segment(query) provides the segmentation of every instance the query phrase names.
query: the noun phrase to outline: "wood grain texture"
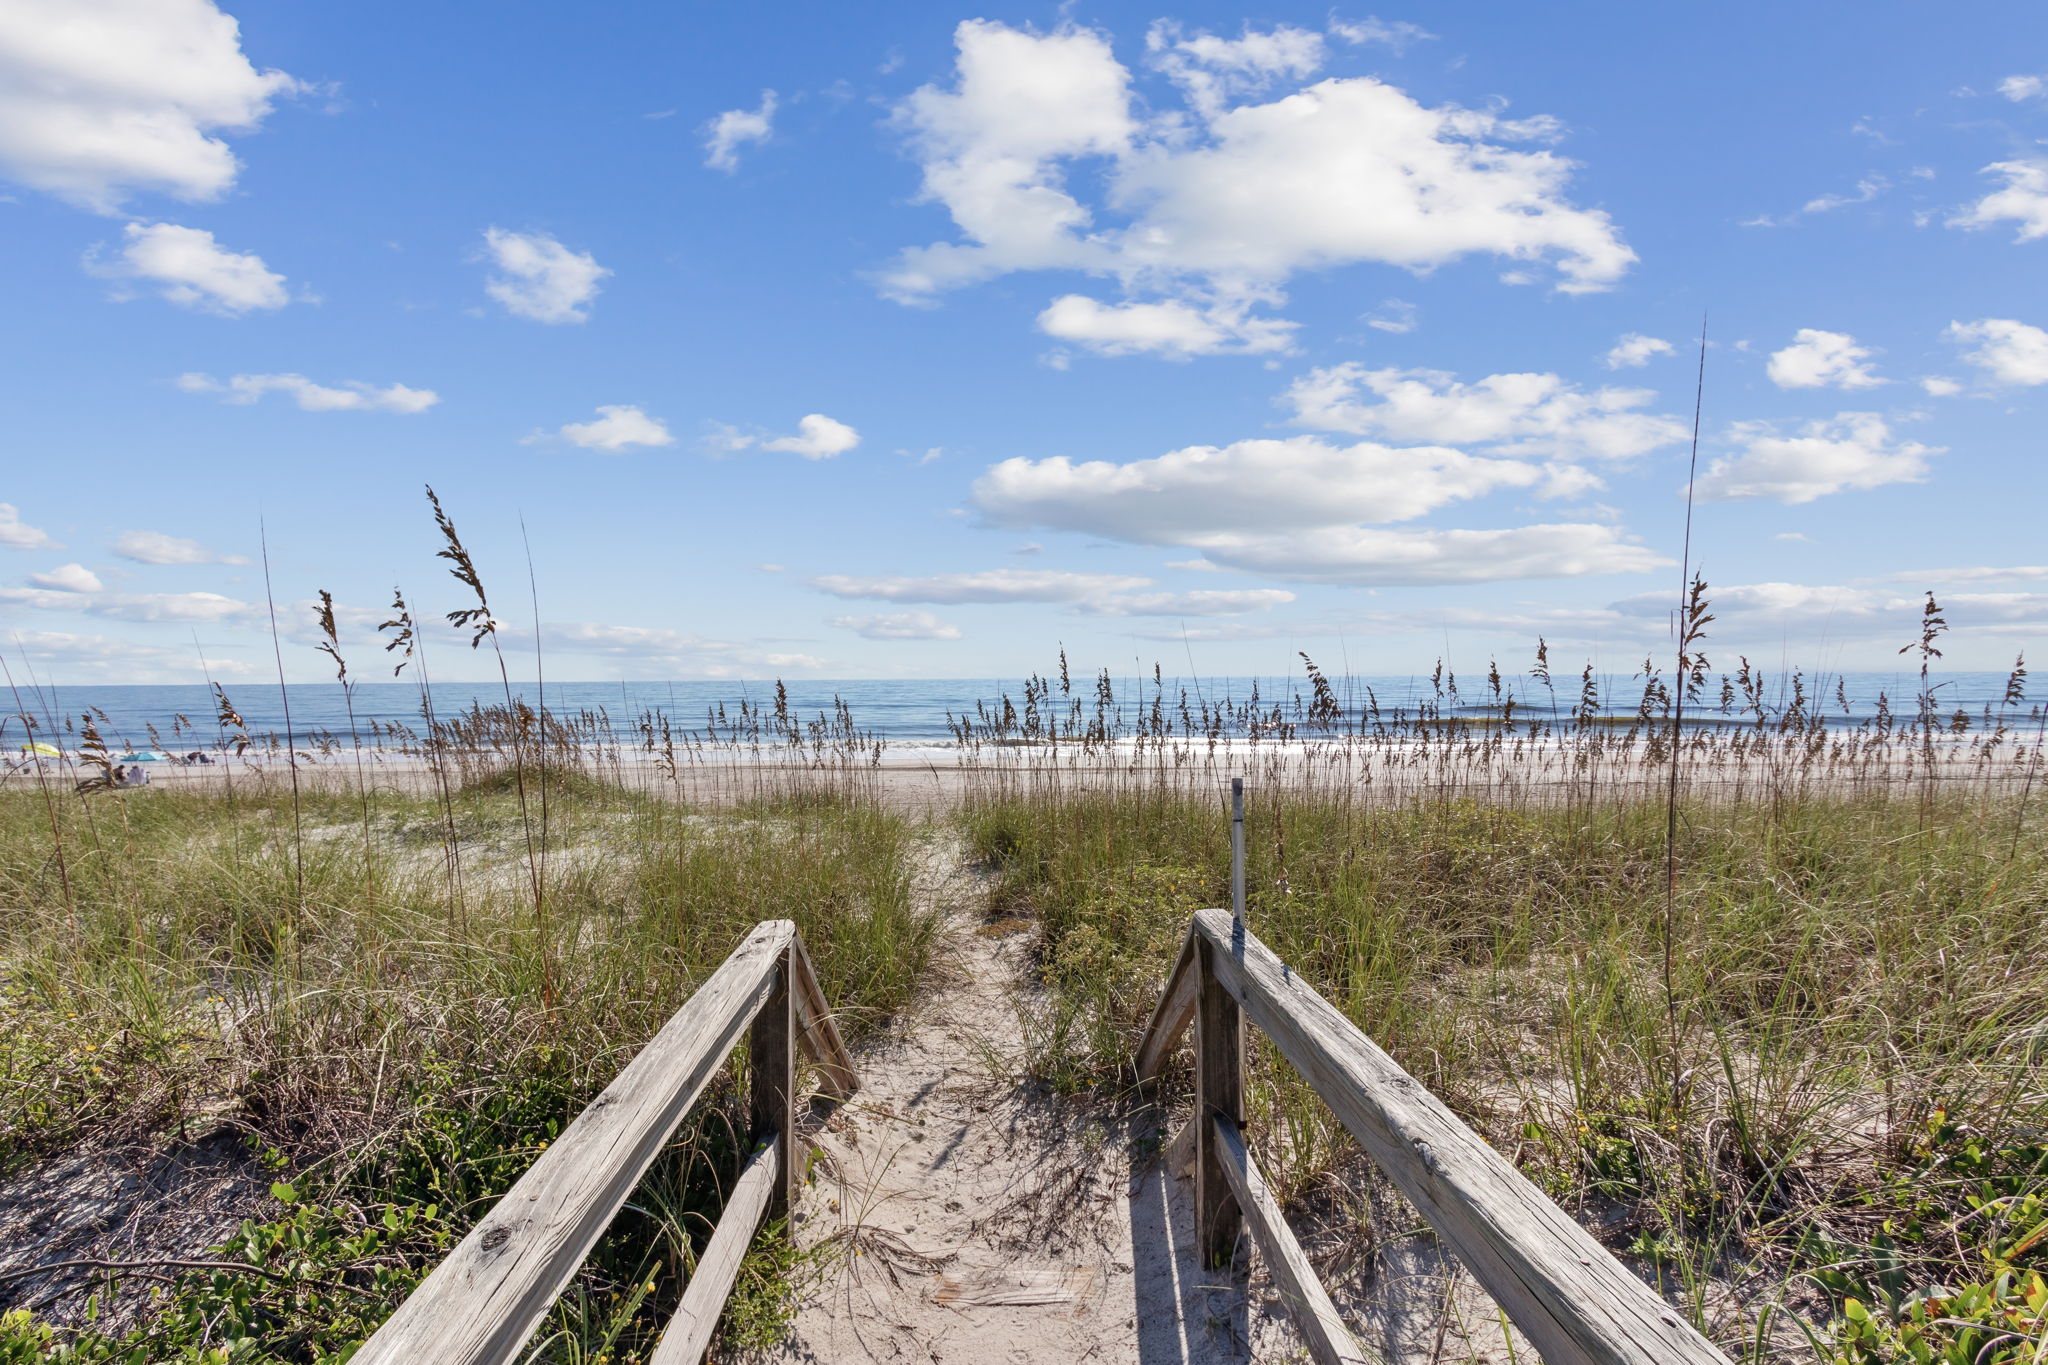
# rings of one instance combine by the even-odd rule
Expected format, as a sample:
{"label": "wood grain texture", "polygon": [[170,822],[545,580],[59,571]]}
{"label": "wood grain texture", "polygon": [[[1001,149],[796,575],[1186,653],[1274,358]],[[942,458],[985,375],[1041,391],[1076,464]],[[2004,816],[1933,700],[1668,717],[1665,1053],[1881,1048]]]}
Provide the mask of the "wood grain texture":
{"label": "wood grain texture", "polygon": [[772,989],[774,976],[797,932],[791,921],[769,921],[758,926],[459,1244],[353,1358],[355,1365],[495,1365],[515,1359],[543,1316],[732,1049]]}
{"label": "wood grain texture", "polygon": [[785,1214],[795,1193],[795,1081],[794,1010],[788,952],[774,974],[770,995],[751,1023],[749,1049],[751,1077],[750,1118],[754,1140],[775,1144],[780,1172],[767,1206],[767,1217]]}
{"label": "wood grain texture", "polygon": [[1164,988],[1135,1055],[1138,1080],[1142,1082],[1155,1078],[1193,1019],[1199,982],[1195,964],[1197,953],[1195,937],[1191,930]]}
{"label": "wood grain texture", "polygon": [[1243,1010],[1213,971],[1214,945],[1204,941],[1196,943],[1199,956],[1196,1019],[1195,1151],[1194,1155],[1196,1247],[1201,1264],[1215,1269],[1230,1264],[1243,1215],[1236,1196],[1222,1166],[1209,1118],[1221,1116],[1236,1124],[1242,1119],[1243,1060]]}
{"label": "wood grain texture", "polygon": [[1251,1157],[1236,1123],[1219,1115],[1211,1115],[1218,1157],[1273,1281],[1317,1365],[1368,1365],[1368,1358],[1347,1329],[1290,1228],[1277,1201]]}
{"label": "wood grain texture", "polygon": [[771,1142],[758,1146],[734,1186],[711,1237],[697,1263],[678,1306],[649,1361],[649,1365],[698,1365],[705,1355],[747,1250],[773,1199],[775,1189],[783,1183],[778,1144]]}
{"label": "wood grain texture", "polygon": [[1211,968],[1249,1016],[1263,1030],[1551,1365],[1728,1365],[1728,1359],[1510,1164],[1246,930],[1234,930],[1228,911],[1206,909],[1195,916],[1195,931],[1211,949]]}
{"label": "wood grain texture", "polygon": [[835,1099],[845,1099],[859,1088],[860,1081],[851,1055],[816,976],[815,968],[800,936],[791,947],[791,988],[799,1026],[798,1041],[820,1072],[822,1092]]}

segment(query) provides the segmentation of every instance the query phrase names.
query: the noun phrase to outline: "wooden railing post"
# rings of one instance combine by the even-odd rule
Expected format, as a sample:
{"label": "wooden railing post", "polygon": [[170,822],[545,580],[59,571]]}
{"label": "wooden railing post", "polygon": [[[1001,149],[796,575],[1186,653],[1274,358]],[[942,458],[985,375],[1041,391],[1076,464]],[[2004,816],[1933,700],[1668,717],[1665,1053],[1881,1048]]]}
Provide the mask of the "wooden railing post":
{"label": "wooden railing post", "polygon": [[1203,1265],[1216,1269],[1230,1264],[1243,1214],[1221,1162],[1211,1118],[1220,1115],[1236,1125],[1242,1122],[1243,1035],[1241,1010],[1214,970],[1213,950],[1207,942],[1198,942],[1199,987],[1196,1012],[1195,1155],[1196,1247]]}
{"label": "wooden railing post", "polygon": [[777,1149],[778,1169],[764,1217],[771,1219],[783,1216],[788,1210],[796,1185],[795,1140],[794,975],[790,952],[786,949],[776,971],[769,997],[751,1024],[749,1050],[752,1069],[751,1122],[755,1142],[772,1142]]}

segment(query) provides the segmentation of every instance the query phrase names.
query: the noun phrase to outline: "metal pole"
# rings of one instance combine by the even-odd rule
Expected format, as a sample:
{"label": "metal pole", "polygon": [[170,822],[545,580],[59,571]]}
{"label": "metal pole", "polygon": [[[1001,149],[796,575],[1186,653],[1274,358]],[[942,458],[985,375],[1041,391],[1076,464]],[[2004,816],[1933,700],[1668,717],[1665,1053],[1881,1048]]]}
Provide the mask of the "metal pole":
{"label": "metal pole", "polygon": [[1246,917],[1244,805],[1244,782],[1241,777],[1232,779],[1231,868],[1231,890],[1234,927],[1243,928]]}

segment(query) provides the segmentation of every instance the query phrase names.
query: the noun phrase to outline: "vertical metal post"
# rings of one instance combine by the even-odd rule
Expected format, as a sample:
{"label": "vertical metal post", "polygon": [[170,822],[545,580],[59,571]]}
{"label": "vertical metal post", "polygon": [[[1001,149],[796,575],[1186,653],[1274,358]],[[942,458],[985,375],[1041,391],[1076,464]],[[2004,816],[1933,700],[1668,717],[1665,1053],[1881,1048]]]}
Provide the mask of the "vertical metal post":
{"label": "vertical metal post", "polygon": [[1241,930],[1246,920],[1244,805],[1244,782],[1241,777],[1232,779],[1231,867],[1231,900],[1234,926]]}
{"label": "vertical metal post", "polygon": [[774,1189],[763,1217],[771,1220],[786,1214],[796,1186],[794,1020],[792,974],[786,949],[768,999],[752,1022],[750,1033],[750,1058],[753,1074],[750,1102],[752,1136],[757,1143],[771,1141],[778,1146],[779,1165]]}
{"label": "vertical metal post", "polygon": [[1243,1033],[1240,1008],[1214,973],[1211,944],[1203,940],[1197,945],[1200,980],[1195,1026],[1196,1088],[1194,1112],[1196,1249],[1204,1267],[1225,1268],[1232,1260],[1243,1214],[1219,1160],[1211,1117],[1218,1113],[1242,1124]]}

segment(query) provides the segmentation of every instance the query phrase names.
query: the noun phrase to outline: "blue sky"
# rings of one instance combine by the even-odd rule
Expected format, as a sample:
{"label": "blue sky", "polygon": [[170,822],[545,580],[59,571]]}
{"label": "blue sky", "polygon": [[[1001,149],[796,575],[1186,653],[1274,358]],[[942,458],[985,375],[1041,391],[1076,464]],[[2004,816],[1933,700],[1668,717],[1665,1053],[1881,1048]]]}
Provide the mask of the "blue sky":
{"label": "blue sky", "polygon": [[[1536,639],[1614,668],[1669,646],[1701,319],[1709,334],[1694,553],[1717,602],[1710,657],[1890,668],[1929,589],[1949,608],[1949,664],[1999,668],[2048,623],[2040,421],[2048,386],[2048,13],[2034,5],[1803,7],[1458,4],[1374,12],[1313,6],[317,6],[189,0],[15,0],[0,17],[1,337],[0,623],[9,657],[59,681],[184,681],[269,667],[260,526],[293,677],[322,678],[306,602],[329,589],[362,673],[395,583],[427,614],[469,605],[443,570],[421,485],[435,485],[477,557],[512,648],[529,649],[528,544],[550,672],[557,677],[1018,676],[1067,649],[1081,663],[1272,673],[1300,650],[1371,673],[1525,660]],[[495,667],[441,647],[442,677]]]}

